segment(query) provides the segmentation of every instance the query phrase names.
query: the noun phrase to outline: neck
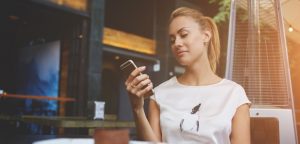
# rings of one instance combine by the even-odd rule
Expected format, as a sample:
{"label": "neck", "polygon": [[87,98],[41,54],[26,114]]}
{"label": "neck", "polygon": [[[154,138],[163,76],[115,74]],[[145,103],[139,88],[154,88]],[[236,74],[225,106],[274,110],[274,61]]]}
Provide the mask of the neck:
{"label": "neck", "polygon": [[178,79],[182,84],[191,85],[207,85],[216,83],[220,81],[222,79],[216,75],[212,70],[209,62],[207,58],[205,59],[199,60],[196,62],[186,67],[186,69],[183,75],[181,75]]}

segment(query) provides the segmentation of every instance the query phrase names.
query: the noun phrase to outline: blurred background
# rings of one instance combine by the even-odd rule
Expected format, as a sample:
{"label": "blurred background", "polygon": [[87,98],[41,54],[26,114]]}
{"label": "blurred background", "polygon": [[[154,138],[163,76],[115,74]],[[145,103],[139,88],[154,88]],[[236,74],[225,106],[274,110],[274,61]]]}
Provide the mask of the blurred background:
{"label": "blurred background", "polygon": [[[0,90],[4,91],[0,99],[0,135],[2,142],[18,143],[22,140],[29,143],[35,140],[56,137],[88,137],[98,125],[107,128],[131,128],[131,139],[136,138],[131,110],[121,73],[119,68],[120,64],[129,59],[134,60],[138,66],[147,66],[146,74],[149,74],[155,86],[175,75],[181,74],[184,70],[181,66],[177,64],[170,50],[168,35],[168,19],[171,11],[180,6],[186,6],[198,9],[206,15],[214,18],[218,25],[221,42],[221,57],[217,72],[220,77],[225,77],[229,26],[230,0],[166,0],[162,1],[156,0],[4,0],[0,6]],[[299,67],[300,63],[300,0],[280,0],[283,17],[284,30],[286,38],[292,86],[297,129],[300,125],[300,71]],[[100,123],[95,123],[87,115],[90,109],[88,103],[92,101],[105,101],[105,112],[107,119],[115,122],[110,126]],[[12,140],[11,136],[20,135],[22,138]]]}

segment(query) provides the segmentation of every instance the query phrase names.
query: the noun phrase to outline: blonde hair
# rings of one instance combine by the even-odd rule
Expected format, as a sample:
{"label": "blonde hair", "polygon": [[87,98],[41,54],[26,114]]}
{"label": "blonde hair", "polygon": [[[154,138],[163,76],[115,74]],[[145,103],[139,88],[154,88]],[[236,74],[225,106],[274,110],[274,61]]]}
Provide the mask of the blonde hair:
{"label": "blonde hair", "polygon": [[175,9],[172,13],[169,20],[169,23],[171,23],[174,18],[181,16],[185,16],[193,18],[199,25],[202,30],[206,30],[211,32],[211,38],[208,44],[208,48],[207,52],[208,58],[211,68],[214,72],[216,72],[216,68],[219,61],[220,53],[220,43],[218,29],[214,21],[209,17],[203,15],[200,11],[193,9],[185,7],[182,7]]}

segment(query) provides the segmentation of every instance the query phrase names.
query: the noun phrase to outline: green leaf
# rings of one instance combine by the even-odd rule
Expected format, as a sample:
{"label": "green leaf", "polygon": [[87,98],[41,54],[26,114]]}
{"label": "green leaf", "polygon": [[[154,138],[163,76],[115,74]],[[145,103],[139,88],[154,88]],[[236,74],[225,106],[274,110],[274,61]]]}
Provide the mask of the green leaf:
{"label": "green leaf", "polygon": [[229,20],[230,12],[230,8],[231,0],[209,0],[209,2],[210,4],[215,3],[217,3],[219,7],[218,12],[213,18],[216,22],[217,23],[227,22]]}

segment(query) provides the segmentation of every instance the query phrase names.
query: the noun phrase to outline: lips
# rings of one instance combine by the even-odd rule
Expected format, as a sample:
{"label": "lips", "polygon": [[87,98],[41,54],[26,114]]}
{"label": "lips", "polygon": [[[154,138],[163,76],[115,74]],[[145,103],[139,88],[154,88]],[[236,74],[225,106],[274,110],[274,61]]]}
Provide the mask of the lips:
{"label": "lips", "polygon": [[179,50],[177,52],[176,50],[176,55],[179,57],[183,56],[186,52],[187,54],[187,51]]}

